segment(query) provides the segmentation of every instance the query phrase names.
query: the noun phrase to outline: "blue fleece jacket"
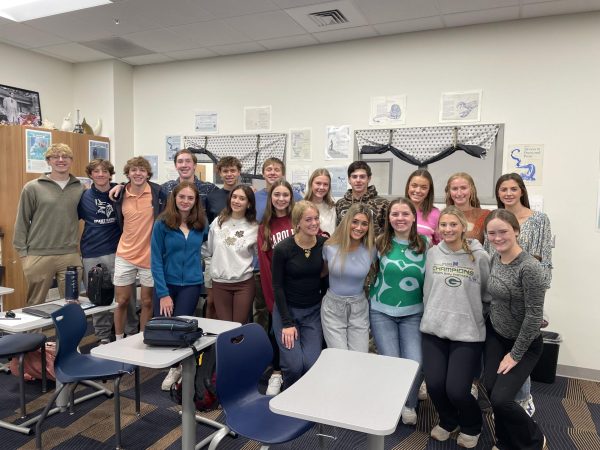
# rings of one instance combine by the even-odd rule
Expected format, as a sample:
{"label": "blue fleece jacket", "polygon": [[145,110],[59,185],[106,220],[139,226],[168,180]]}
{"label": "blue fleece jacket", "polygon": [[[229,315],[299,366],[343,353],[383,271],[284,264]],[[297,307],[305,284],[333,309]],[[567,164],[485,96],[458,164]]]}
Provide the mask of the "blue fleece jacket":
{"label": "blue fleece jacket", "polygon": [[201,245],[206,238],[208,229],[198,230],[190,230],[187,239],[180,229],[172,229],[166,226],[162,220],[158,220],[154,224],[151,241],[151,269],[157,296],[161,298],[169,295],[167,284],[182,286],[194,285],[204,283],[201,262]]}

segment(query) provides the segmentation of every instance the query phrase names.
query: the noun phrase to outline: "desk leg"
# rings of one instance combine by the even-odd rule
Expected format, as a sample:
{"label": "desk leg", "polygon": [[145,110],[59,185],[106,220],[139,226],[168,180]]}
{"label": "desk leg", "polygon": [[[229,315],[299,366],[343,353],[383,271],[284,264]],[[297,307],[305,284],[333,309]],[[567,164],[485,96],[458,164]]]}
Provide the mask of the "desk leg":
{"label": "desk leg", "polygon": [[385,436],[377,435],[367,434],[367,449],[370,450],[384,450],[384,444]]}
{"label": "desk leg", "polygon": [[195,359],[193,355],[183,360],[182,387],[182,450],[193,450],[195,447],[196,431],[195,408],[193,399],[194,395],[195,365]]}

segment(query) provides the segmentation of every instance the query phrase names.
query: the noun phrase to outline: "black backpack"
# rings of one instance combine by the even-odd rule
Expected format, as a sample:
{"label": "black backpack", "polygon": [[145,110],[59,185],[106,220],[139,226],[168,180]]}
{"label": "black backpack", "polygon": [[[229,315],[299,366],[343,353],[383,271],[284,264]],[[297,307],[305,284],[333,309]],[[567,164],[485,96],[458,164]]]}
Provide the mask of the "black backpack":
{"label": "black backpack", "polygon": [[[196,369],[194,387],[194,401],[196,410],[205,412],[214,410],[218,408],[219,404],[216,392],[216,353],[213,345],[205,349],[197,355],[196,360],[197,364]],[[176,403],[181,405],[182,401],[182,390],[181,381],[172,385],[170,392],[170,396]]]}
{"label": "black backpack", "polygon": [[92,303],[97,306],[104,306],[109,305],[113,302],[115,290],[112,281],[110,272],[104,264],[98,264],[88,272],[88,277],[87,296]]}

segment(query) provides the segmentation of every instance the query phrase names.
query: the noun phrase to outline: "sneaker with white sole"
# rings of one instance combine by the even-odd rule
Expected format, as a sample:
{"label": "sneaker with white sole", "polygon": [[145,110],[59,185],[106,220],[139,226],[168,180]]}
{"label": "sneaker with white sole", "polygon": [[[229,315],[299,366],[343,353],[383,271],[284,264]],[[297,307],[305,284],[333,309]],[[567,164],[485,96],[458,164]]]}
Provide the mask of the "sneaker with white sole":
{"label": "sneaker with white sole", "polygon": [[182,367],[178,366],[170,369],[167,375],[163,381],[161,386],[161,390],[165,391],[169,391],[172,385],[178,382],[181,377],[182,371]]}
{"label": "sneaker with white sole", "polygon": [[268,386],[266,391],[266,395],[270,396],[274,396],[279,394],[281,390],[281,387],[283,383],[282,376],[281,374],[272,374],[268,382]]}
{"label": "sneaker with white sole", "polygon": [[419,388],[418,395],[418,399],[421,400],[426,400],[428,396],[427,391],[426,385],[424,381],[423,381],[420,386]]}
{"label": "sneaker with white sole", "polygon": [[464,448],[474,448],[477,446],[479,437],[480,437],[480,434],[474,435],[470,435],[462,433],[459,433],[458,437],[457,438],[457,445]]}
{"label": "sneaker with white sole", "polygon": [[531,394],[530,394],[526,400],[518,401],[517,403],[524,409],[527,414],[531,417],[534,415],[536,409]]}
{"label": "sneaker with white sole", "polygon": [[416,425],[417,421],[417,414],[415,409],[413,408],[403,407],[401,413],[402,422],[407,425]]}
{"label": "sneaker with white sole", "polygon": [[458,427],[451,431],[449,431],[443,428],[439,425],[436,425],[431,431],[430,435],[434,439],[441,442],[448,440],[450,438],[451,434],[458,430]]}
{"label": "sneaker with white sole", "polygon": [[477,401],[478,397],[478,387],[477,385],[473,383],[471,387],[471,394]]}

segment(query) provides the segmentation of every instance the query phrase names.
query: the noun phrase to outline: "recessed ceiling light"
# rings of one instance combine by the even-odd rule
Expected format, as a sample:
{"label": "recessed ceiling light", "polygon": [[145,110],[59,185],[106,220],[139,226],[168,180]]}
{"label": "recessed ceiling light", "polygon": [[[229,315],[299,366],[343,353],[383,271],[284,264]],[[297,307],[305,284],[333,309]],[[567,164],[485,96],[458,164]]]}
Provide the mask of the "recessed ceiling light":
{"label": "recessed ceiling light", "polygon": [[113,3],[109,0],[0,0],[0,16],[17,22],[21,22],[34,19],[88,8]]}

